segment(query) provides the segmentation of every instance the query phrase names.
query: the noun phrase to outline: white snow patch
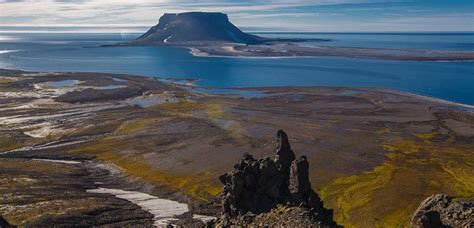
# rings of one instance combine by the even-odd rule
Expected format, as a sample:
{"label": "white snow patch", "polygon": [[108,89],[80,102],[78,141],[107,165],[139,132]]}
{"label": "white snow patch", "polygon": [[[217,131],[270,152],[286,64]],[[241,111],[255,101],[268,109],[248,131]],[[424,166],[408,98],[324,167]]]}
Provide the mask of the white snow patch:
{"label": "white snow patch", "polygon": [[58,141],[55,141],[41,145],[33,146],[26,146],[21,148],[3,152],[0,152],[0,155],[5,154],[16,152],[28,151],[41,150],[55,148],[63,147],[73,145],[82,143],[90,141],[92,139],[80,139],[82,140],[72,141],[62,143]]}
{"label": "white snow patch", "polygon": [[165,40],[164,38],[164,43],[169,43],[168,40],[173,37],[171,36],[167,37]]}
{"label": "white snow patch", "polygon": [[53,72],[54,73],[48,72],[41,72],[37,73],[23,73],[22,76],[29,76],[33,77],[38,76],[42,76],[57,75],[61,75],[61,73],[57,73]]}
{"label": "white snow patch", "polygon": [[23,132],[24,134],[29,136],[33,138],[44,138],[50,135],[54,132],[53,127],[49,122],[45,122],[43,126],[38,129]]}
{"label": "white snow patch", "polygon": [[191,56],[192,55],[198,57],[207,57],[211,56],[208,54],[210,53],[204,52],[196,48],[189,48]]}
{"label": "white snow patch", "polygon": [[48,97],[44,94],[42,94],[35,92],[0,92],[0,97],[7,98],[41,98]]}
{"label": "white snow patch", "polygon": [[51,135],[58,135],[67,133],[73,131],[73,129],[63,129],[59,126],[62,124],[54,124],[51,122],[42,122],[38,124],[30,124],[20,127],[16,128],[23,131],[24,134],[29,136],[33,138],[43,138],[47,137]]}
{"label": "white snow patch", "polygon": [[81,164],[81,162],[77,161],[65,160],[61,160],[45,159],[31,159],[37,161],[51,162],[55,163],[70,164]]}
{"label": "white snow patch", "polygon": [[218,219],[216,217],[204,215],[194,214],[193,217],[193,219],[200,220],[205,223],[209,222],[213,220],[214,220]]}
{"label": "white snow patch", "polygon": [[16,52],[20,51],[18,50],[0,50],[0,54],[4,54]]}
{"label": "white snow patch", "polygon": [[119,198],[127,200],[141,207],[154,215],[155,226],[160,227],[164,227],[168,224],[173,220],[177,220],[173,217],[189,212],[188,204],[180,203],[175,201],[164,199],[159,198],[145,193],[133,191],[128,191],[117,189],[97,188],[99,189],[91,189],[86,191],[90,193],[111,194]]}
{"label": "white snow patch", "polygon": [[125,172],[126,171],[122,168],[112,163],[92,163],[94,167],[101,169],[106,170],[111,174],[113,175],[117,175]]}
{"label": "white snow patch", "polygon": [[3,111],[10,110],[18,110],[25,109],[27,110],[45,108],[50,108],[55,106],[59,106],[63,107],[67,105],[67,104],[55,102],[53,99],[48,99],[50,98],[46,99],[36,99],[30,102],[21,104],[21,105],[10,107],[5,108],[1,108],[0,110],[5,110]]}
{"label": "white snow patch", "polygon": [[18,115],[14,116],[0,117],[0,125],[16,124],[28,122],[33,121],[53,119],[61,117],[72,116],[83,114],[91,114],[89,113],[110,109],[125,107],[127,105],[115,104],[106,104],[108,105],[94,106],[90,107],[73,109],[61,112],[57,114],[43,115],[34,116],[30,115]]}

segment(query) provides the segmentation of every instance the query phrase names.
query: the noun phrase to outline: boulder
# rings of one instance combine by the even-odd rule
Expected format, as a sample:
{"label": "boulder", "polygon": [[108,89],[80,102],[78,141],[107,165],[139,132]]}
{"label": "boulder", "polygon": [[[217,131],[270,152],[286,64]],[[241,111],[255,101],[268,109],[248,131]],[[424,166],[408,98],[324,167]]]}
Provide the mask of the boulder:
{"label": "boulder", "polygon": [[466,227],[474,227],[474,199],[466,200],[460,199],[453,201],[450,196],[443,194],[436,194],[438,195],[433,195],[424,200],[414,214],[411,221],[413,228],[423,228]]}
{"label": "boulder", "polygon": [[297,202],[295,203],[302,202],[306,202],[312,190],[311,185],[309,181],[309,164],[306,157],[302,156],[301,158],[293,161],[291,165],[290,171],[289,182],[289,189],[291,196],[292,201]]}
{"label": "boulder", "polygon": [[295,159],[295,155],[293,151],[291,149],[287,135],[283,130],[279,130],[277,133],[277,149],[276,153],[275,162],[277,165],[279,169],[283,174],[285,177],[285,179],[288,179],[290,171],[290,167]]}

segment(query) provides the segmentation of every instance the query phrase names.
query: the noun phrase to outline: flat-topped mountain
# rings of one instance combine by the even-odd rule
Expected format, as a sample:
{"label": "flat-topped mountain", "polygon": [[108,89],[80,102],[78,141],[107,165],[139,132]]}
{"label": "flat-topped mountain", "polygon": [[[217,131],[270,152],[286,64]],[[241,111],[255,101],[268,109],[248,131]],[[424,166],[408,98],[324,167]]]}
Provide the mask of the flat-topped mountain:
{"label": "flat-topped mountain", "polygon": [[260,37],[245,33],[230,22],[227,15],[222,13],[188,12],[189,13],[169,14],[165,14],[159,19],[159,23],[151,28],[151,29],[134,41],[133,43],[144,44],[177,43],[216,42],[254,44],[262,43],[265,39]]}

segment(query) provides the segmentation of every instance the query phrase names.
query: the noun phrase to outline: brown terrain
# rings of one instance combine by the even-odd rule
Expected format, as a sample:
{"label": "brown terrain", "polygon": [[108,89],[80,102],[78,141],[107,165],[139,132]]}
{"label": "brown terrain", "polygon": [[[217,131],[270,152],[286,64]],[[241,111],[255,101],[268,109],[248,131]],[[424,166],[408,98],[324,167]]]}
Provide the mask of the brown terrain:
{"label": "brown terrain", "polygon": [[[324,202],[325,207],[334,209],[334,220],[345,227],[408,226],[412,215],[426,197],[439,193],[448,194],[454,198],[474,198],[474,114],[471,107],[394,91],[367,88],[315,87],[254,88],[244,90],[248,97],[228,94],[215,95],[196,91],[192,86],[158,81],[150,78],[124,75],[84,73],[39,73],[8,70],[0,70],[0,214],[12,225],[66,225],[80,221],[84,225],[125,225],[200,224],[220,215],[219,195],[223,187],[218,177],[228,171],[245,152],[250,152],[256,157],[273,156],[275,152],[275,131],[284,128],[290,138],[292,149],[308,157],[311,186]],[[159,211],[160,205],[176,208],[172,214],[165,214]]]}
{"label": "brown terrain", "polygon": [[454,51],[440,50],[394,49],[361,48],[349,47],[340,47],[324,46],[324,42],[318,47],[312,46],[297,45],[296,43],[278,42],[273,42],[262,45],[249,45],[227,44],[203,44],[199,45],[179,44],[175,46],[189,48],[194,56],[213,57],[301,57],[330,56],[356,58],[365,58],[391,60],[414,61],[470,61],[474,60],[474,51]]}

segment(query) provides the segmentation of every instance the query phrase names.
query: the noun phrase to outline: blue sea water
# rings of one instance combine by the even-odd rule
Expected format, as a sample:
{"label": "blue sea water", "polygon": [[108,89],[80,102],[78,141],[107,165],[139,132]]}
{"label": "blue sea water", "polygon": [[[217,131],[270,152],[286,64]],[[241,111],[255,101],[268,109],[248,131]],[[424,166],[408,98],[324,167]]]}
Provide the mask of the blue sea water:
{"label": "blue sea water", "polygon": [[304,43],[311,45],[318,45],[365,48],[377,48],[400,49],[417,49],[440,50],[474,50],[474,33],[428,33],[423,33],[256,33],[260,36],[284,38],[310,38],[327,39],[331,41],[325,42],[309,41]]}
{"label": "blue sea water", "polygon": [[[141,34],[98,33],[0,33],[0,68],[6,68],[36,71],[76,71],[121,73],[166,78],[192,78],[201,79],[196,83],[201,86],[226,88],[237,87],[286,86],[336,86],[389,88],[466,104],[474,105],[474,62],[434,62],[396,61],[334,57],[288,58],[209,58],[192,56],[187,49],[155,47],[122,47],[92,48],[100,44],[111,44],[132,39]],[[403,48],[439,50],[474,50],[474,33],[438,34],[434,33],[416,34],[312,33],[265,33],[258,35],[276,37],[290,37],[332,39],[327,42],[307,42],[303,45],[318,45],[375,48]]]}

